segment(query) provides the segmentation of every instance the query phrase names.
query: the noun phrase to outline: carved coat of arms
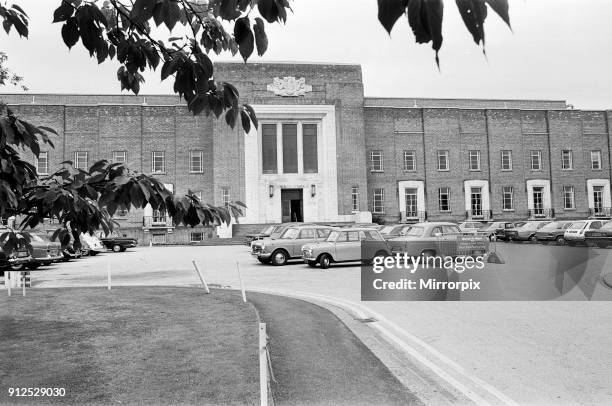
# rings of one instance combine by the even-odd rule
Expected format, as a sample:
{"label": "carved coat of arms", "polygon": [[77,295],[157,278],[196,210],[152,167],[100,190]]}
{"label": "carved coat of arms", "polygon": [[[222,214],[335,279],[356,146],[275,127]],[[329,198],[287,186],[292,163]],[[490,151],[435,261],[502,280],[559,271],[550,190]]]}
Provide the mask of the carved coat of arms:
{"label": "carved coat of arms", "polygon": [[308,92],[312,91],[312,85],[306,85],[304,77],[297,79],[294,77],[285,77],[281,78],[275,77],[272,84],[267,85],[267,90],[275,94],[280,96],[291,97],[301,96]]}

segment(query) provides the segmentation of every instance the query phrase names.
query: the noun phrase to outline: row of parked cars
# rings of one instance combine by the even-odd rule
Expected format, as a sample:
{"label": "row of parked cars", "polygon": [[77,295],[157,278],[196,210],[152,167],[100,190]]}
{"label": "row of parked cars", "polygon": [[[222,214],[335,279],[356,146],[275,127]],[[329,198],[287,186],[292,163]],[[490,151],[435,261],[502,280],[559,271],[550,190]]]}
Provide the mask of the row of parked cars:
{"label": "row of parked cars", "polygon": [[534,221],[482,223],[478,222],[464,222],[459,225],[463,231],[485,236],[492,241],[498,240],[509,241],[525,241],[551,243],[555,243],[559,245],[576,245],[597,246],[603,248],[612,246],[612,221],[603,219],[586,219],[582,220],[547,221],[543,220]]}
{"label": "row of parked cars", "polygon": [[267,226],[261,233],[249,235],[245,241],[250,247],[251,254],[264,264],[285,265],[289,260],[300,259],[311,267],[327,268],[333,263],[356,262],[370,263],[375,257],[393,255],[397,253],[405,253],[412,256],[439,256],[484,255],[489,249],[488,239],[470,232],[463,232],[456,223],[444,222],[425,222],[411,225],[398,225],[398,230],[371,224],[340,227],[320,224],[289,223]]}
{"label": "row of parked cars", "polygon": [[[8,252],[0,249],[0,272],[9,271],[21,271],[26,268],[32,270],[56,262],[63,262],[87,256],[94,256],[109,249],[115,252],[123,252],[128,248],[137,246],[137,239],[117,235],[103,236],[97,236],[86,233],[82,233],[80,237],[80,248],[76,248],[73,240],[66,244],[62,244],[52,240],[51,236],[43,231],[29,232],[15,230],[17,237],[25,240],[29,244],[22,245],[19,249]],[[8,227],[0,226],[0,235],[13,231]]]}

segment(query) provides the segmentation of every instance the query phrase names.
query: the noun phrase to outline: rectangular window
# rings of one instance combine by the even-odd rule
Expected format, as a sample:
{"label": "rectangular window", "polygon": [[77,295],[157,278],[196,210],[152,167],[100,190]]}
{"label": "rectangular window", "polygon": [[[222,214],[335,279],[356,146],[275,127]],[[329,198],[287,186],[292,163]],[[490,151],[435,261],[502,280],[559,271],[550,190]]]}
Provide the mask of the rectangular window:
{"label": "rectangular window", "polygon": [[358,186],[354,186],[352,187],[351,196],[351,200],[352,212],[358,212],[359,210],[359,188]]}
{"label": "rectangular window", "polygon": [[152,154],[152,172],[155,173],[161,173],[165,172],[165,155],[164,151],[153,151]]}
{"label": "rectangular window", "polygon": [[599,150],[594,150],[590,152],[591,158],[591,166],[592,170],[601,170],[601,151]]}
{"label": "rectangular window", "polygon": [[561,154],[562,156],[562,170],[571,170],[573,165],[572,158],[572,151],[570,150],[562,150]]}
{"label": "rectangular window", "polygon": [[480,171],[480,151],[478,150],[469,150],[469,169],[472,171]]}
{"label": "rectangular window", "polygon": [[204,152],[201,150],[194,150],[190,151],[190,162],[189,169],[190,173],[203,173],[204,170],[203,159]]}
{"label": "rectangular window", "polygon": [[541,151],[539,150],[531,150],[530,154],[531,160],[531,170],[537,171],[541,170]]}
{"label": "rectangular window", "polygon": [[445,150],[438,150],[437,154],[438,160],[438,171],[448,171],[449,169],[449,151]]}
{"label": "rectangular window", "polygon": [[373,190],[373,197],[372,212],[375,213],[379,214],[384,213],[384,189],[382,188],[376,188],[374,189]]}
{"label": "rectangular window", "polygon": [[278,173],[277,160],[277,128],[276,124],[262,124],[262,169],[264,174]]}
{"label": "rectangular window", "polygon": [[48,152],[46,151],[41,151],[39,154],[38,158],[36,158],[36,167],[38,175],[48,175]]}
{"label": "rectangular window", "polygon": [[603,205],[603,197],[604,187],[602,186],[593,186],[593,212],[596,214],[602,214],[604,206]]}
{"label": "rectangular window", "polygon": [[155,244],[165,244],[166,242],[166,234],[153,234],[152,237],[152,243]]}
{"label": "rectangular window", "polygon": [[407,218],[418,218],[418,210],[419,212],[418,203],[418,190],[415,188],[405,188],[405,209]]}
{"label": "rectangular window", "polygon": [[412,150],[405,150],[404,153],[404,171],[415,171],[416,169],[416,151]]}
{"label": "rectangular window", "polygon": [[195,242],[202,242],[204,239],[204,234],[201,232],[193,232],[195,233],[190,233],[190,242],[194,243]]}
{"label": "rectangular window", "polygon": [[483,215],[482,208],[482,187],[473,187],[470,189],[471,203],[471,215],[475,217],[479,217]]}
{"label": "rectangular window", "polygon": [[505,186],[503,187],[502,188],[502,210],[506,211],[510,211],[514,209],[513,202],[513,187],[511,186]]}
{"label": "rectangular window", "polygon": [[221,191],[222,195],[222,204],[225,205],[229,204],[230,200],[230,191],[228,187],[222,187]]}
{"label": "rectangular window", "polygon": [[501,170],[504,171],[511,171],[513,167],[512,155],[512,151],[510,150],[502,150],[501,153]]}
{"label": "rectangular window", "polygon": [[443,212],[450,212],[451,210],[450,199],[450,188],[448,187],[443,187],[439,189],[439,210]]}
{"label": "rectangular window", "polygon": [[166,222],[166,215],[165,211],[161,210],[153,210],[152,215],[152,223],[157,224],[165,224]]}
{"label": "rectangular window", "polygon": [[283,173],[298,173],[297,139],[297,124],[282,124],[282,131],[283,167]]}
{"label": "rectangular window", "polygon": [[113,151],[113,155],[112,159],[113,163],[123,163],[123,164],[127,163],[127,151]]}
{"label": "rectangular window", "polygon": [[304,173],[318,173],[318,163],[317,128],[317,124],[302,124],[303,163],[303,167]]}
{"label": "rectangular window", "polygon": [[564,209],[574,209],[575,207],[574,191],[574,187],[572,186],[564,186],[563,189]]}
{"label": "rectangular window", "polygon": [[384,169],[383,162],[383,158],[382,151],[378,150],[373,150],[370,155],[371,161],[371,171],[374,172],[382,172]]}
{"label": "rectangular window", "polygon": [[87,170],[88,168],[88,152],[86,151],[76,151],[74,154],[74,168],[77,169]]}

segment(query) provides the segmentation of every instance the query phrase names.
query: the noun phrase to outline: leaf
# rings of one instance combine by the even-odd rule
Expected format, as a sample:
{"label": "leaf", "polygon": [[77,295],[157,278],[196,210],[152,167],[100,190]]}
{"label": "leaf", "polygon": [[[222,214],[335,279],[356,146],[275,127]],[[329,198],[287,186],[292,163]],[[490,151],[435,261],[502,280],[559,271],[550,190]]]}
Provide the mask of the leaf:
{"label": "leaf", "polygon": [[265,30],[264,23],[262,19],[256,16],[255,20],[256,22],[253,28],[255,35],[255,39],[257,50],[259,56],[263,56],[267,49],[268,45],[268,39]]}
{"label": "leaf", "polygon": [[50,132],[56,135],[58,135],[58,133],[52,128],[44,126],[38,126],[38,128],[45,131]]}
{"label": "leaf", "polygon": [[245,62],[246,62],[253,52],[254,48],[254,36],[252,30],[251,32],[250,23],[248,17],[243,17],[236,20],[234,27],[234,36],[235,40],[238,45],[240,53]]}
{"label": "leaf", "polygon": [[485,0],[488,5],[498,14],[507,25],[511,28],[511,25],[509,15],[509,7],[508,0]]}
{"label": "leaf", "polygon": [[237,115],[238,110],[234,109],[235,108],[231,108],[226,111],[225,116],[226,123],[233,129],[234,128],[236,123]]}
{"label": "leaf", "polygon": [[257,4],[258,6],[258,10],[261,16],[269,23],[274,23],[279,18],[279,13],[274,0],[258,0]]}
{"label": "leaf", "polygon": [[166,0],[167,8],[164,20],[166,26],[168,27],[169,31],[172,31],[175,26],[180,18],[180,9],[177,3],[173,1]]}
{"label": "leaf", "polygon": [[385,29],[390,34],[393,27],[397,20],[403,15],[406,10],[408,0],[378,0],[378,19]]}
{"label": "leaf", "polygon": [[242,109],[240,113],[241,113],[241,119],[242,125],[244,132],[248,134],[250,132],[251,128],[251,121],[248,113],[243,109]]}
{"label": "leaf", "polygon": [[472,34],[473,39],[476,44],[485,43],[484,21],[485,21],[487,14],[487,7],[484,0],[456,0],[456,3],[464,23],[469,32]]}
{"label": "leaf", "polygon": [[251,120],[253,124],[257,129],[258,126],[258,120],[256,116],[256,114],[252,106],[248,104],[244,104],[243,107],[248,113]]}
{"label": "leaf", "polygon": [[68,2],[62,2],[62,4],[54,11],[53,22],[53,23],[65,21],[72,16],[75,10],[73,6]]}
{"label": "leaf", "polygon": [[438,52],[442,44],[442,32],[443,4],[442,0],[410,0],[408,4],[408,20],[415,37],[417,43],[427,43],[432,41],[432,48],[436,51],[435,63],[439,66]]}

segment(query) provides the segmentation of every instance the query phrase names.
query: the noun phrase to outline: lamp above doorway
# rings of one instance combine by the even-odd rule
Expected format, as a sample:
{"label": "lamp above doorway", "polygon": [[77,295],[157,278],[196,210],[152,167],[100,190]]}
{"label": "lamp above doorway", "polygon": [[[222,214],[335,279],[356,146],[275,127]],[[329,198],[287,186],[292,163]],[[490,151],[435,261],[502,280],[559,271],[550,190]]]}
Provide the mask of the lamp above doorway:
{"label": "lamp above doorway", "polygon": [[311,197],[315,197],[316,193],[316,186],[315,184],[311,184]]}
{"label": "lamp above doorway", "polygon": [[269,196],[271,199],[274,195],[274,187],[273,185],[269,185]]}

